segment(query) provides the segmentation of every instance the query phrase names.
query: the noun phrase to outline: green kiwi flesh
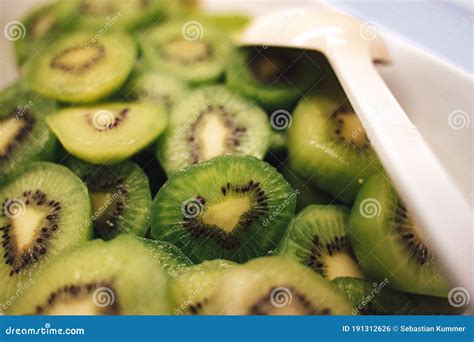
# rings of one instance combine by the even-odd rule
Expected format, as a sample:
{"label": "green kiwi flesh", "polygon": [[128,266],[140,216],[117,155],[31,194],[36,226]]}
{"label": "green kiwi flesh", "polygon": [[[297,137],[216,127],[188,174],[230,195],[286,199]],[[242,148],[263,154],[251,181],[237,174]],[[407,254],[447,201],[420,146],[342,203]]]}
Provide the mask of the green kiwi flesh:
{"label": "green kiwi flesh", "polygon": [[427,243],[427,239],[414,221],[389,181],[383,173],[373,175],[367,179],[357,196],[351,213],[350,224],[351,228],[349,232],[352,246],[362,268],[366,274],[377,280],[388,278],[390,287],[398,290],[413,293],[442,297],[446,297],[450,288],[441,272],[442,268]]}
{"label": "green kiwi flesh", "polygon": [[346,276],[351,277],[364,278],[363,274],[352,250],[347,233],[349,229],[349,215],[350,211],[346,207],[333,205],[310,205],[299,213],[291,222],[279,248],[279,254],[293,259],[309,267],[315,272],[330,280],[338,277],[342,277]]}
{"label": "green kiwi flesh", "polygon": [[355,278],[347,277],[340,277],[333,280],[333,282],[340,291],[346,295],[353,304],[352,315],[407,315],[415,313],[416,307],[412,300],[405,294],[390,289],[387,281],[377,282],[371,282]]}
{"label": "green kiwi flesh", "polygon": [[92,206],[92,219],[94,230],[94,237],[106,240],[112,239],[121,233],[126,233],[139,236],[144,236],[149,228],[150,217],[151,195],[148,179],[146,175],[138,165],[132,162],[126,161],[119,164],[108,166],[98,166],[86,163],[76,159],[71,159],[67,166],[81,178],[88,188]]}
{"label": "green kiwi flesh", "polygon": [[45,162],[36,162],[31,164],[15,177],[2,186],[0,190],[0,225],[2,261],[0,265],[0,276],[2,280],[2,290],[0,296],[0,305],[9,306],[9,300],[14,296],[18,296],[18,292],[37,273],[41,266],[47,263],[66,247],[72,246],[88,239],[91,235],[90,215],[91,209],[87,189],[80,179],[69,170],[63,166]]}
{"label": "green kiwi flesh", "polygon": [[215,259],[227,259],[239,262],[243,262],[255,257],[264,255],[276,248],[288,223],[294,214],[296,196],[291,187],[272,166],[252,156],[221,156],[208,161],[188,167],[174,174],[159,191],[152,204],[151,235],[156,239],[170,242],[176,245],[194,261],[198,262]]}
{"label": "green kiwi flesh", "polygon": [[319,55],[315,55],[303,50],[297,50],[274,48],[251,47],[238,50],[233,53],[232,62],[227,65],[226,81],[229,88],[256,102],[268,111],[291,109],[298,99],[304,96],[308,90],[314,86],[322,76],[324,64]]}
{"label": "green kiwi flesh", "polygon": [[137,103],[109,103],[83,107],[65,108],[47,117],[47,122],[51,129],[58,138],[66,150],[75,157],[94,164],[113,164],[127,159],[153,142],[164,130],[167,124],[167,112],[163,104],[147,102],[139,102]]}
{"label": "green kiwi flesh", "polygon": [[223,76],[232,48],[230,41],[218,30],[210,26],[203,27],[201,23],[193,20],[181,23],[182,22],[169,23],[150,30],[141,38],[140,43],[142,49],[145,65],[156,70],[167,72],[183,80],[191,86],[202,84],[208,84],[217,81]]}
{"label": "green kiwi flesh", "polygon": [[64,36],[56,41],[44,52],[35,56],[25,64],[22,70],[26,82],[36,93],[64,102],[92,102],[103,98],[117,91],[127,79],[135,63],[137,52],[136,45],[133,39],[125,33],[119,32],[109,32],[97,38],[94,33],[86,32],[76,32]]}
{"label": "green kiwi flesh", "polygon": [[196,90],[188,94],[185,99],[176,104],[170,116],[170,122],[166,132],[160,140],[158,146],[158,158],[169,176],[184,167],[205,161],[221,155],[242,155],[247,154],[262,159],[268,149],[270,136],[270,127],[268,119],[263,110],[237,95],[231,93],[221,86],[214,86]]}
{"label": "green kiwi flesh", "polygon": [[207,314],[216,315],[349,315],[351,311],[351,303],[336,288],[331,282],[312,272],[304,266],[296,262],[281,256],[273,256],[254,259],[241,266],[237,266],[223,273],[217,286],[204,309]]}
{"label": "green kiwi flesh", "polygon": [[176,307],[173,312],[178,315],[190,314],[194,315],[201,314],[205,314],[204,310],[209,299],[218,283],[223,272],[237,265],[229,260],[217,260],[205,261],[200,264],[184,268],[178,271],[173,277],[170,283],[170,294],[174,299]]}
{"label": "green kiwi flesh", "polygon": [[44,117],[55,110],[55,102],[32,93],[24,84],[19,83],[15,83],[0,93],[0,182],[12,173],[25,165],[25,163],[37,160],[48,160],[53,159],[55,153],[56,139],[47,126]]}
{"label": "green kiwi flesh", "polygon": [[310,179],[314,185],[346,203],[352,203],[361,185],[367,177],[381,168],[377,158],[369,143],[363,128],[346,97],[342,89],[333,75],[329,75],[321,85],[309,96],[304,98],[299,102],[292,115],[292,124],[288,129],[288,145],[290,166],[304,177]]}
{"label": "green kiwi flesh", "polygon": [[56,258],[35,278],[34,282],[14,304],[7,313],[11,314],[72,315],[162,315],[171,313],[172,305],[167,295],[168,276],[150,251],[132,236],[123,235],[109,242],[98,240],[91,241],[63,253]]}

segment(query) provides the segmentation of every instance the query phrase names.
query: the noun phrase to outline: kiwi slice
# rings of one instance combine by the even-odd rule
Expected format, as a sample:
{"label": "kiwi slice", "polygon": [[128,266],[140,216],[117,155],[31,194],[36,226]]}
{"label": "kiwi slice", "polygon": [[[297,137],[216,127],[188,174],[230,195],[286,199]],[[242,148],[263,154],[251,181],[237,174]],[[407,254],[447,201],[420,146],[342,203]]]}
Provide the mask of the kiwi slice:
{"label": "kiwi slice", "polygon": [[91,235],[90,222],[90,215],[91,209],[87,189],[78,177],[64,166],[46,162],[36,162],[31,164],[14,178],[0,188],[0,230],[2,243],[1,248],[2,261],[0,265],[0,277],[2,281],[2,290],[0,294],[0,305],[8,306],[12,296],[17,296],[25,285],[38,270],[43,265],[65,248],[79,243],[88,239]]}
{"label": "kiwi slice", "polygon": [[182,249],[191,259],[197,262],[215,259],[226,259],[242,262],[267,253],[277,247],[284,230],[294,214],[296,197],[290,186],[272,166],[252,156],[221,156],[206,162],[190,166],[174,174],[159,191],[152,204],[151,234],[156,239],[170,242]]}
{"label": "kiwi slice", "polygon": [[351,305],[344,295],[340,293],[332,283],[318,275],[296,262],[282,256],[272,256],[252,260],[241,266],[237,266],[223,273],[216,288],[208,301],[207,305],[204,309],[206,313],[214,315],[220,314],[229,315],[347,315],[351,313]]}
{"label": "kiwi slice", "polygon": [[85,32],[76,32],[64,36],[56,41],[43,53],[34,57],[25,64],[22,71],[26,82],[33,90],[42,95],[66,102],[92,102],[105,97],[113,93],[125,82],[135,63],[137,51],[135,43],[131,37],[122,32],[109,32],[100,36]]}
{"label": "kiwi slice", "polygon": [[124,30],[131,31],[148,24],[156,20],[160,20],[164,14],[163,0],[130,0],[126,1],[120,0],[68,0],[66,1],[61,1],[58,5],[59,10],[66,13],[72,11],[75,13],[75,19],[74,28],[79,29],[101,30],[105,31],[114,30]]}
{"label": "kiwi slice", "polygon": [[231,93],[221,86],[213,86],[196,90],[186,95],[185,99],[176,104],[170,116],[170,124],[163,138],[158,143],[158,158],[166,171],[170,175],[182,168],[189,165],[205,161],[217,156],[232,154],[245,154],[252,155],[258,158],[263,158],[269,146],[270,134],[270,126],[266,115],[260,108],[237,95]]}
{"label": "kiwi slice", "polygon": [[94,164],[111,164],[125,160],[151,143],[160,135],[167,125],[167,113],[164,105],[150,102],[141,102],[139,103],[109,103],[83,107],[65,108],[47,117],[47,123],[69,153],[81,159]]}
{"label": "kiwi slice", "polygon": [[28,12],[26,16],[20,20],[22,25],[14,26],[13,24],[10,28],[10,34],[14,39],[14,49],[16,58],[18,65],[22,65],[34,55],[43,53],[49,46],[52,40],[56,39],[61,32],[69,28],[74,22],[74,12],[70,10],[59,11],[57,3],[41,5]]}
{"label": "kiwi slice", "polygon": [[55,105],[54,101],[43,98],[33,93],[22,83],[15,83],[0,93],[0,182],[27,162],[38,160],[48,160],[53,159],[55,153],[56,139],[50,131],[44,120],[44,116],[55,110]]}
{"label": "kiwi slice", "polygon": [[226,76],[227,84],[230,88],[255,101],[269,112],[279,109],[291,109],[298,99],[304,95],[322,76],[323,70],[320,56],[307,51],[277,48],[247,47],[238,50],[233,53],[232,60],[228,65]]}
{"label": "kiwi slice", "polygon": [[184,98],[187,88],[184,82],[166,73],[155,71],[145,71],[131,78],[127,83],[124,90],[125,96],[128,100],[135,101],[149,101],[162,103],[170,110],[174,105],[176,103]]}
{"label": "kiwi slice", "polygon": [[200,264],[180,269],[174,276],[170,283],[170,295],[175,299],[175,306],[174,313],[178,315],[189,314],[203,314],[209,299],[218,284],[221,274],[225,271],[237,265],[231,261],[216,259],[218,260],[206,261]]}
{"label": "kiwi slice", "polygon": [[68,163],[69,168],[81,178],[88,188],[92,206],[92,219],[95,237],[107,240],[112,239],[122,232],[144,237],[149,227],[151,199],[151,193],[147,176],[137,164],[128,161],[110,166],[98,166],[89,164],[76,159],[71,159]]}
{"label": "kiwi slice", "polygon": [[333,282],[341,292],[345,294],[352,303],[353,307],[352,313],[355,315],[407,315],[415,313],[416,307],[410,298],[405,294],[390,289],[387,282],[372,282],[350,277],[340,277],[333,280]]}
{"label": "kiwi slice", "polygon": [[350,224],[351,228],[349,232],[353,248],[362,268],[366,274],[378,280],[387,278],[391,287],[403,291],[441,297],[446,297],[450,288],[442,274],[442,268],[428,245],[428,240],[411,216],[409,212],[384,174],[375,174],[366,180],[357,196],[351,213]]}
{"label": "kiwi slice", "polygon": [[145,64],[151,68],[169,73],[185,81],[190,85],[207,84],[218,80],[223,76],[225,68],[232,50],[232,46],[226,37],[218,30],[209,25],[203,27],[201,23],[195,20],[191,20],[186,22],[169,23],[147,31],[140,41]]}
{"label": "kiwi slice", "polygon": [[342,206],[330,205],[310,205],[298,214],[291,222],[279,248],[279,254],[289,257],[309,267],[314,271],[327,279],[331,280],[337,277],[342,277],[347,276],[352,277],[363,278],[364,276],[355,257],[351,247],[347,233],[349,229],[349,209]]}
{"label": "kiwi slice", "polygon": [[448,298],[412,294],[408,294],[408,296],[412,301],[415,306],[414,314],[419,315],[460,315],[464,313],[468,307],[468,301],[465,306],[456,307],[451,304]]}
{"label": "kiwi slice", "polygon": [[375,153],[371,148],[362,125],[347,99],[335,76],[330,75],[312,95],[304,98],[298,104],[292,115],[292,124],[288,129],[288,146],[290,166],[304,177],[311,180],[316,187],[326,191],[335,197],[347,203],[351,203],[365,179],[381,168]]}
{"label": "kiwi slice", "polygon": [[85,243],[79,247],[66,251],[53,260],[37,277],[34,282],[6,313],[13,314],[70,315],[118,315],[171,314],[172,304],[167,295],[168,276],[151,252],[133,237],[125,235],[108,242],[97,240]]}

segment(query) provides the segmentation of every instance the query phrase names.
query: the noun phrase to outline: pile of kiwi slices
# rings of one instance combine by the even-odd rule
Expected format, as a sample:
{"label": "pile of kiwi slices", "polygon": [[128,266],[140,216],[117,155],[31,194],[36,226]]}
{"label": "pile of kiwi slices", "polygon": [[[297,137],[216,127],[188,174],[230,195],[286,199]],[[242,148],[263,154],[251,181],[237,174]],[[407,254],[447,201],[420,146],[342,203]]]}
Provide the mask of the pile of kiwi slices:
{"label": "pile of kiwi slices", "polygon": [[324,57],[307,51],[260,47],[241,49],[233,41],[250,19],[240,14],[207,14],[191,1],[145,0],[60,0],[31,10],[22,20],[27,33],[14,43],[21,78],[0,92],[0,310],[1,314],[186,315],[309,315],[459,313],[445,308],[451,285],[444,276],[447,265],[442,264],[384,172],[358,118]]}

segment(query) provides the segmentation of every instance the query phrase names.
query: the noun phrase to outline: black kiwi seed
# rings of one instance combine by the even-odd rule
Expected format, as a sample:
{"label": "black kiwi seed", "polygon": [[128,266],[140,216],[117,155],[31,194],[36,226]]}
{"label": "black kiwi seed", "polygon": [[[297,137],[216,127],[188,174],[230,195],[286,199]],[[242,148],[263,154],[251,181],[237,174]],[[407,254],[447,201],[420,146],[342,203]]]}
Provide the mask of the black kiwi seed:
{"label": "black kiwi seed", "polygon": [[371,146],[368,138],[366,134],[361,125],[357,128],[349,133],[344,128],[346,121],[356,115],[352,109],[347,105],[342,105],[332,112],[331,116],[336,124],[336,128],[334,132],[336,137],[339,141],[347,143],[351,146],[358,151],[362,151],[367,149]]}
{"label": "black kiwi seed", "polygon": [[421,265],[423,265],[427,262],[434,259],[434,257],[430,251],[428,247],[422,240],[416,231],[416,226],[403,203],[399,201],[397,207],[395,211],[395,231],[401,239],[405,248],[416,261]]}
{"label": "black kiwi seed", "polygon": [[0,151],[0,162],[1,162],[9,158],[9,156],[28,136],[28,135],[32,130],[35,124],[35,119],[24,107],[18,106],[4,120],[6,121],[11,120],[22,120],[23,124],[21,128],[13,138],[10,143],[1,150]]}
{"label": "black kiwi seed", "polygon": [[[287,303],[290,305],[294,302],[296,302],[299,309],[302,310],[301,314],[308,315],[330,315],[332,311],[328,308],[324,308],[320,309],[314,307],[304,294],[300,293],[291,286],[281,286],[288,290],[291,294],[291,303]],[[272,302],[272,295],[274,291],[278,291],[278,287],[272,287],[267,294],[260,299],[253,305],[249,308],[249,315],[270,315],[279,309]]]}
{"label": "black kiwi seed", "polygon": [[191,163],[196,164],[202,160],[200,148],[198,140],[196,137],[201,121],[205,119],[205,116],[212,114],[213,116],[217,113],[220,117],[226,128],[230,133],[228,136],[226,143],[226,151],[230,153],[234,152],[236,147],[240,146],[240,141],[245,134],[247,129],[243,126],[238,125],[231,114],[229,114],[223,106],[216,106],[210,105],[205,107],[205,109],[200,112],[191,127],[190,134],[187,140],[189,147]]}
{"label": "black kiwi seed", "polygon": [[[96,64],[105,57],[105,47],[96,43],[86,47],[84,46],[77,46],[69,48],[63,50],[58,54],[51,60],[50,65],[52,68],[59,69],[63,71],[76,74],[81,73],[86,71]],[[69,54],[80,50],[82,49],[94,49],[95,54],[88,60],[81,64],[71,64],[63,62],[62,59]]]}
{"label": "black kiwi seed", "polygon": [[[37,306],[35,314],[40,315],[47,314],[49,310],[53,308],[58,302],[68,302],[74,300],[86,299],[90,296],[97,290],[101,288],[109,289],[112,293],[116,293],[113,289],[112,285],[108,282],[93,282],[89,283],[76,285],[74,284],[67,284],[55,291],[48,296],[45,304]],[[109,305],[101,306],[97,306],[97,310],[104,315],[120,315],[120,306],[116,297],[115,296]]]}
{"label": "black kiwi seed", "polygon": [[312,244],[311,251],[306,263],[310,268],[324,277],[328,274],[326,274],[326,266],[322,260],[322,258],[326,255],[332,256],[333,254],[341,252],[347,254],[356,260],[356,258],[350,245],[350,243],[347,236],[341,236],[336,236],[332,242],[328,243],[322,243],[318,236],[314,236],[312,240]]}
{"label": "black kiwi seed", "polygon": [[[199,215],[196,217],[189,217],[189,215],[183,215],[183,226],[190,231],[193,236],[210,238],[215,240],[223,249],[230,250],[237,248],[241,243],[238,237],[240,232],[251,226],[252,222],[258,219],[268,212],[267,196],[261,187],[259,182],[255,182],[251,179],[247,184],[241,185],[228,183],[219,187],[224,196],[230,195],[230,193],[246,193],[251,199],[253,203],[251,210],[241,215],[238,224],[231,234],[226,232],[217,226],[204,223]],[[201,196],[197,196],[196,200],[204,207],[206,200]]]}
{"label": "black kiwi seed", "polygon": [[34,262],[47,253],[52,235],[57,231],[60,211],[55,208],[51,201],[47,201],[47,195],[39,190],[35,191],[25,191],[21,200],[27,206],[33,206],[45,211],[49,210],[51,214],[46,215],[43,224],[44,226],[36,231],[36,236],[29,245],[21,250],[18,249],[15,232],[15,219],[10,217],[7,212],[8,208],[8,203],[12,199],[6,199],[2,206],[1,215],[7,219],[8,224],[0,229],[3,233],[2,238],[2,245],[6,251],[4,255],[5,264],[12,266],[11,276],[30,266]]}

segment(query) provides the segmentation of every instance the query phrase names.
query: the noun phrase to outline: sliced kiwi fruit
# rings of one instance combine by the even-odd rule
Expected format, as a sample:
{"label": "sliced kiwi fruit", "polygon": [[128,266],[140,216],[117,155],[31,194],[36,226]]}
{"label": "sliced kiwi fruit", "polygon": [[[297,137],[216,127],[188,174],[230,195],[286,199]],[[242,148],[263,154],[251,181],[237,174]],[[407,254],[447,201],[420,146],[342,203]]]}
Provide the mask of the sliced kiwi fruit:
{"label": "sliced kiwi fruit", "polygon": [[178,315],[190,314],[194,315],[203,314],[210,296],[218,284],[220,277],[224,271],[233,267],[237,264],[227,260],[215,259],[217,260],[205,261],[200,264],[180,269],[172,278],[170,284],[170,294],[174,299],[176,307],[173,312]]}
{"label": "sliced kiwi fruit", "polygon": [[412,300],[406,294],[391,290],[388,286],[388,282],[372,282],[350,277],[338,277],[332,281],[340,291],[347,296],[353,305],[352,313],[355,315],[407,315],[416,313],[416,307]]}
{"label": "sliced kiwi fruit", "polygon": [[127,161],[111,166],[104,165],[100,166],[90,164],[71,158],[66,165],[82,179],[88,188],[92,206],[92,219],[95,237],[109,240],[121,233],[126,233],[144,237],[149,228],[151,199],[149,183],[147,176],[137,164]]}
{"label": "sliced kiwi fruit", "polygon": [[47,117],[47,123],[67,151],[74,156],[94,164],[113,164],[127,159],[144,148],[155,140],[160,135],[167,125],[167,112],[163,104],[147,102],[137,103],[108,103],[82,107],[65,108]]}
{"label": "sliced kiwi fruit", "polygon": [[93,102],[114,93],[125,82],[135,63],[137,51],[135,42],[130,36],[121,32],[109,32],[100,36],[87,32],[76,32],[62,36],[56,41],[43,53],[34,57],[24,65],[22,72],[28,85],[39,94],[64,102]]}
{"label": "sliced kiwi fruit", "polygon": [[183,99],[186,95],[187,87],[183,81],[166,73],[155,71],[146,71],[134,76],[127,82],[123,92],[128,101],[149,101],[163,103],[170,110],[175,104]]}
{"label": "sliced kiwi fruit", "polygon": [[381,168],[376,155],[371,147],[361,123],[356,115],[334,75],[329,75],[321,85],[309,96],[302,99],[298,104],[292,115],[292,124],[288,129],[288,145],[290,166],[304,177],[310,179],[316,187],[326,191],[335,197],[347,203],[351,203],[365,179]]}
{"label": "sliced kiwi fruit", "polygon": [[347,233],[349,229],[349,215],[350,211],[346,207],[333,205],[310,205],[299,213],[291,222],[279,248],[279,254],[289,257],[309,267],[315,272],[330,280],[338,277],[342,277],[346,276],[351,277],[364,278],[363,274],[352,250]]}
{"label": "sliced kiwi fruit", "polygon": [[351,313],[351,304],[337,289],[334,284],[296,262],[282,256],[272,256],[254,259],[241,266],[237,266],[223,273],[218,284],[204,309],[207,314],[216,315],[347,315]]}
{"label": "sliced kiwi fruit", "polygon": [[25,163],[37,160],[49,160],[53,159],[56,149],[56,139],[47,126],[44,117],[55,110],[55,102],[32,93],[23,83],[15,83],[0,93],[0,182],[8,176],[22,167]]}
{"label": "sliced kiwi fruit", "polygon": [[379,280],[387,278],[391,287],[406,292],[442,297],[446,297],[450,288],[442,273],[442,268],[435,256],[434,252],[429,246],[428,239],[417,225],[404,204],[400,199],[390,182],[383,173],[377,173],[366,180],[357,196],[351,213],[349,234],[352,246],[361,266],[365,273],[374,279]]}
{"label": "sliced kiwi fruit", "polygon": [[323,75],[323,63],[320,61],[321,57],[307,51],[277,48],[247,47],[238,50],[233,53],[232,60],[228,65],[226,76],[227,85],[232,89],[255,101],[269,112],[280,109],[291,109],[298,99],[304,96],[308,90],[316,84]]}
{"label": "sliced kiwi fruit", "polygon": [[226,65],[229,61],[229,57],[233,47],[226,37],[218,30],[209,25],[203,27],[201,23],[195,20],[191,20],[186,22],[169,23],[147,31],[141,38],[140,43],[142,49],[144,62],[148,66],[157,70],[167,72],[185,81],[190,85],[208,84],[218,80],[223,76]]}
{"label": "sliced kiwi fruit", "polygon": [[2,280],[2,290],[0,294],[0,305],[8,306],[13,297],[17,297],[18,293],[37,271],[52,258],[65,248],[79,243],[88,239],[91,235],[90,215],[91,209],[87,189],[80,179],[64,166],[46,162],[36,162],[31,164],[15,177],[0,188],[0,231],[2,244],[1,249],[2,261],[0,265],[0,276]]}
{"label": "sliced kiwi fruit", "polygon": [[34,282],[6,313],[12,314],[69,315],[116,315],[171,314],[172,305],[167,295],[168,276],[151,252],[133,237],[125,235],[108,242],[97,240],[85,243],[79,247],[66,251],[53,260],[37,277]]}
{"label": "sliced kiwi fruit", "polygon": [[221,155],[238,154],[245,154],[252,155],[258,158],[263,158],[269,146],[270,136],[270,127],[268,119],[263,110],[237,95],[231,93],[221,86],[211,86],[204,88],[198,89],[186,95],[185,99],[177,103],[170,115],[170,124],[163,137],[158,143],[158,158],[166,171],[170,175],[182,168],[192,164],[196,164]]}
{"label": "sliced kiwi fruit", "polygon": [[74,29],[102,30],[106,32],[112,30],[124,30],[131,31],[153,22],[161,20],[164,14],[163,0],[130,0],[126,1],[120,0],[68,0],[59,2],[58,8],[62,12],[66,12],[74,11],[75,17]]}
{"label": "sliced kiwi fruit", "polygon": [[296,196],[290,186],[272,166],[252,156],[221,156],[208,161],[188,167],[174,174],[159,191],[152,204],[151,235],[156,239],[170,242],[182,249],[191,259],[197,262],[215,259],[227,259],[239,262],[243,262],[255,257],[265,255],[277,247],[284,230],[294,214]]}
{"label": "sliced kiwi fruit", "polygon": [[41,54],[48,49],[51,42],[59,36],[60,32],[68,29],[74,22],[75,17],[73,11],[58,10],[58,3],[52,3],[36,7],[20,20],[22,25],[14,26],[10,26],[10,34],[15,38],[14,43],[14,48],[17,64],[22,65],[29,59],[37,54]]}
{"label": "sliced kiwi fruit", "polygon": [[448,298],[442,297],[436,297],[432,296],[411,294],[407,294],[414,304],[415,305],[414,314],[419,315],[460,315],[464,313],[468,308],[469,302],[467,302],[465,306],[453,306]]}

